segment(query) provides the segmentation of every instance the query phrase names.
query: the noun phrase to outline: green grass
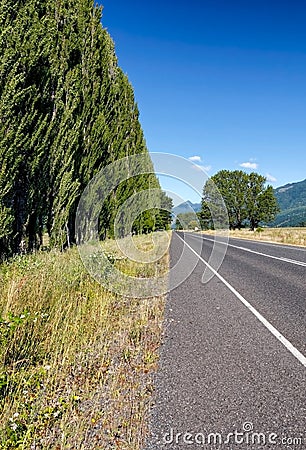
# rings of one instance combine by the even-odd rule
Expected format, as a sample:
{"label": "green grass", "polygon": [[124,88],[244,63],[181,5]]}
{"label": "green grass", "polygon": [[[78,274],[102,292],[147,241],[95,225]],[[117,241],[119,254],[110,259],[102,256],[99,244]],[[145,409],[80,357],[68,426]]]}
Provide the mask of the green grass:
{"label": "green grass", "polygon": [[[0,449],[141,449],[147,429],[147,414],[153,389],[151,373],[156,369],[164,309],[164,297],[145,299],[126,298],[109,292],[91,278],[80,260],[77,249],[73,248],[63,253],[54,251],[19,257],[0,266],[0,421]],[[168,267],[168,253],[154,263],[142,264],[129,261],[123,254],[119,255],[113,247],[115,243],[110,241],[104,244],[114,256],[115,264],[128,273],[143,277],[165,273]],[[147,250],[153,245],[150,235],[134,238],[139,248]]]}

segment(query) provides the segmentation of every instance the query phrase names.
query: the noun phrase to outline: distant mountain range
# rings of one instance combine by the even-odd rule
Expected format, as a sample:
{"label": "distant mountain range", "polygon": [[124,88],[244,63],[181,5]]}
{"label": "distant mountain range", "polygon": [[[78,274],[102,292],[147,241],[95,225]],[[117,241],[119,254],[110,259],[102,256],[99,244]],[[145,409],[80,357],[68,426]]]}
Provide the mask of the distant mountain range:
{"label": "distant mountain range", "polygon": [[188,201],[182,203],[173,208],[173,212],[175,215],[189,213],[195,212],[199,212],[201,209],[201,203],[192,203],[192,202],[188,200]]}
{"label": "distant mountain range", "polygon": [[304,181],[293,183],[287,184],[276,189],[275,190],[275,195],[278,201],[281,211],[277,216],[274,222],[269,226],[284,226],[282,227],[291,226],[298,226],[302,224],[306,224],[306,178]]}
{"label": "distant mountain range", "polygon": [[[303,224],[306,225],[306,179],[303,181],[294,183],[290,183],[275,189],[274,191],[281,210],[273,223],[269,224],[269,226],[278,227],[288,227],[299,226]],[[194,203],[187,201],[173,208],[174,215],[200,211],[201,207],[201,203]]]}

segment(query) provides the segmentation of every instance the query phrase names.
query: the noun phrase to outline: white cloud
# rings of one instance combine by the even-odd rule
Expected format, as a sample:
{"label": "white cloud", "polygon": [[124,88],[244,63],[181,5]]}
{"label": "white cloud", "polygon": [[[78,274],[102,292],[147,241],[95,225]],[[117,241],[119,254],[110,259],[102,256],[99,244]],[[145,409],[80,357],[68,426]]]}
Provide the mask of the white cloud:
{"label": "white cloud", "polygon": [[267,172],[266,177],[267,181],[270,182],[276,182],[277,180],[275,177],[268,173]]}
{"label": "white cloud", "polygon": [[243,162],[245,163],[241,163],[240,166],[241,167],[249,169],[256,169],[258,168],[258,164],[254,162]]}
{"label": "white cloud", "polygon": [[196,162],[200,162],[202,161],[200,156],[196,155],[194,156],[192,156],[188,158],[190,161]]}

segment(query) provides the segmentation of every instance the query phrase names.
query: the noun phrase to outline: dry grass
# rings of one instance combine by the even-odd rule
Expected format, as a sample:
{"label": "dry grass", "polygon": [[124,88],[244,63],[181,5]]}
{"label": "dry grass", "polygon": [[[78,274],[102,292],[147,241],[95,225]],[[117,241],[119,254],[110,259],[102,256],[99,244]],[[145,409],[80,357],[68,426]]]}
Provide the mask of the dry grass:
{"label": "dry grass", "polygon": [[[0,449],[109,449],[136,450],[141,449],[146,430],[146,417],[153,387],[150,374],[156,369],[163,316],[164,298],[132,299],[109,293],[89,276],[82,264],[75,248],[64,253],[54,252],[19,257],[0,266],[0,341]],[[168,254],[155,263],[147,264],[133,263],[114,253],[115,264],[138,276],[163,273],[168,269]],[[138,248],[147,249],[152,245],[151,237],[136,237]],[[107,242],[108,251],[114,251],[112,242]]]}
{"label": "dry grass", "polygon": [[[306,246],[306,228],[300,227],[295,228],[260,228],[254,231],[250,231],[249,229],[235,230],[230,230],[230,237],[234,237],[262,241],[295,245],[302,246]],[[208,232],[213,234],[215,232]]]}
{"label": "dry grass", "polygon": [[161,254],[167,253],[170,242],[170,235],[166,232],[158,232],[143,236],[134,236],[116,241],[111,239],[102,242],[103,251],[111,257],[109,259],[116,261],[116,267],[129,276],[138,277],[146,276],[148,278],[157,276],[161,276],[168,272],[168,266],[163,263],[163,259],[160,258]]}

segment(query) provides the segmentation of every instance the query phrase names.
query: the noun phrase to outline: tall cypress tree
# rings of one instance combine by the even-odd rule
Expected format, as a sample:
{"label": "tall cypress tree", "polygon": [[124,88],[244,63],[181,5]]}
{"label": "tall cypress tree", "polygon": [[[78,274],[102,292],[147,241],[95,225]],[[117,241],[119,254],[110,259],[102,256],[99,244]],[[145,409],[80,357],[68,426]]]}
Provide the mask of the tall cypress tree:
{"label": "tall cypress tree", "polygon": [[5,242],[1,242],[4,246],[4,250],[16,252],[21,248],[34,247],[37,235],[41,235],[41,230],[37,229],[38,217],[41,210],[42,191],[43,177],[38,176],[41,171],[45,153],[45,136],[48,120],[48,110],[45,104],[46,96],[45,84],[47,76],[46,51],[48,45],[45,34],[40,21],[44,14],[44,2],[29,1],[24,3],[18,2],[19,8],[16,12],[16,3],[8,2],[1,2],[0,8],[1,26],[1,34],[0,43],[2,56],[0,71],[0,112],[1,116],[0,133],[1,141],[0,146],[1,188],[1,209],[7,211],[10,217],[11,228],[6,235]]}
{"label": "tall cypress tree", "polygon": [[[15,253],[23,249],[31,250],[41,245],[44,227],[49,234],[51,244],[63,248],[75,240],[74,222],[78,199],[90,179],[104,166],[123,157],[140,153],[148,154],[139,120],[138,108],[135,102],[133,90],[126,76],[118,66],[112,40],[101,24],[102,9],[94,6],[92,0],[29,0],[25,1],[0,0],[0,49],[2,57],[0,63],[0,244],[2,254]],[[143,189],[159,187],[158,179],[153,174],[138,176],[121,184],[111,193],[101,212],[101,226],[104,236],[111,229],[117,209],[132,194]],[[153,169],[148,155],[148,167]]]}

